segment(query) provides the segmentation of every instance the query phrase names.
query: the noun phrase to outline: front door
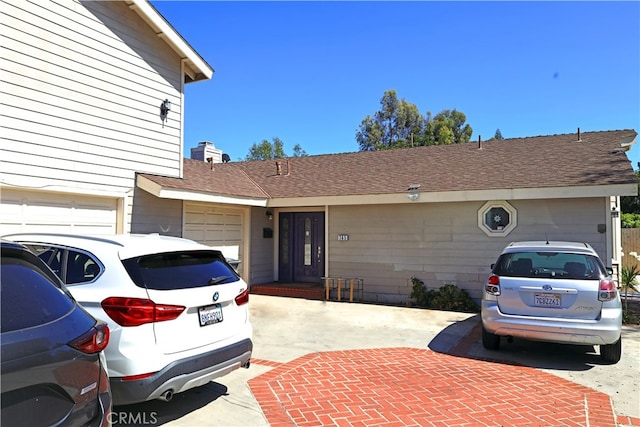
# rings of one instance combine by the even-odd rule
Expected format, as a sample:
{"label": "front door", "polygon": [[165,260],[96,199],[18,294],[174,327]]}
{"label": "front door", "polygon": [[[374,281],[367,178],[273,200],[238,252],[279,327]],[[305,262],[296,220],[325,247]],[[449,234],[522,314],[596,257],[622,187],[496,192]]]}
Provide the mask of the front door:
{"label": "front door", "polygon": [[291,212],[280,213],[279,228],[279,281],[304,282],[319,282],[324,274],[324,212],[309,212],[305,213]]}

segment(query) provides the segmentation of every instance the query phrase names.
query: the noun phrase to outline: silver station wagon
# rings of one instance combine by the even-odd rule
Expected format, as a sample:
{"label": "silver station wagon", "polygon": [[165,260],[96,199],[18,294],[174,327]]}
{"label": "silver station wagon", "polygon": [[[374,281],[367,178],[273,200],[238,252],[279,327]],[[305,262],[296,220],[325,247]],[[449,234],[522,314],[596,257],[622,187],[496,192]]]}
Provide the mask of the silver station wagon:
{"label": "silver station wagon", "polygon": [[603,360],[615,363],[619,361],[622,353],[621,338],[622,308],[619,294],[611,274],[592,247],[586,243],[551,241],[512,242],[501,253],[485,285],[481,307],[483,347],[498,351],[501,337],[516,338],[539,341],[600,346],[600,355]]}

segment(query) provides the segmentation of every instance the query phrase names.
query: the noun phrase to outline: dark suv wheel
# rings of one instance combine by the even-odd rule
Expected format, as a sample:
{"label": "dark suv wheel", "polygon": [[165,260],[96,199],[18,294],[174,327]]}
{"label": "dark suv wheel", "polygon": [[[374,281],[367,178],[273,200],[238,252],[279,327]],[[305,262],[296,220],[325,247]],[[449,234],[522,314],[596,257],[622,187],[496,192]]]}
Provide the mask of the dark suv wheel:
{"label": "dark suv wheel", "polygon": [[483,325],[482,330],[482,343],[484,348],[490,350],[499,350],[500,342],[500,336],[491,333],[486,330]]}

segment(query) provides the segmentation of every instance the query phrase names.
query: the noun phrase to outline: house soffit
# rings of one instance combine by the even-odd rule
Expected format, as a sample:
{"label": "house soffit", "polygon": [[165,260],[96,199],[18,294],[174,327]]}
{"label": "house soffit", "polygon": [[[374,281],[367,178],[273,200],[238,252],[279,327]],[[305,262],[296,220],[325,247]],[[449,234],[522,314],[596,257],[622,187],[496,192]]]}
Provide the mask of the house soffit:
{"label": "house soffit", "polygon": [[134,11],[151,27],[158,37],[165,41],[180,57],[185,65],[185,72],[187,75],[186,83],[211,79],[214,70],[188,43],[158,11],[146,0],[124,0],[127,5]]}

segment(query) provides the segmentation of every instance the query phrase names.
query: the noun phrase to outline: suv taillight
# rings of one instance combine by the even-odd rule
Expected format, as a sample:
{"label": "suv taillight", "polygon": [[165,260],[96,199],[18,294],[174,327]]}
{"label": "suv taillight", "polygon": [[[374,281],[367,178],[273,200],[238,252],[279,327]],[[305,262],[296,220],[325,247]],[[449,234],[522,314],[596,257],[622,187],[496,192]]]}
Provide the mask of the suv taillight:
{"label": "suv taillight", "polygon": [[242,291],[235,299],[236,304],[239,306],[246,304],[249,302],[249,289]]}
{"label": "suv taillight", "polygon": [[102,301],[101,305],[109,317],[122,326],[137,326],[149,323],[171,320],[177,318],[187,307],[175,305],[157,304],[151,300],[147,299],[121,297],[109,297]]}
{"label": "suv taillight", "polygon": [[500,280],[498,275],[494,274],[492,274],[488,279],[485,287],[485,291],[490,295],[499,296],[501,292],[500,291]]}
{"label": "suv taillight", "polygon": [[68,344],[78,350],[88,354],[98,353],[103,350],[108,345],[110,334],[107,324],[103,322],[98,322],[92,329]]}
{"label": "suv taillight", "polygon": [[616,296],[617,289],[615,284],[613,280],[609,278],[604,278],[599,281],[599,286],[598,301],[608,301],[613,300]]}

